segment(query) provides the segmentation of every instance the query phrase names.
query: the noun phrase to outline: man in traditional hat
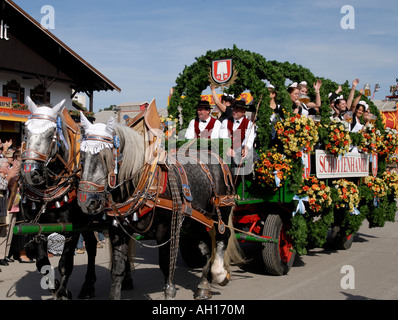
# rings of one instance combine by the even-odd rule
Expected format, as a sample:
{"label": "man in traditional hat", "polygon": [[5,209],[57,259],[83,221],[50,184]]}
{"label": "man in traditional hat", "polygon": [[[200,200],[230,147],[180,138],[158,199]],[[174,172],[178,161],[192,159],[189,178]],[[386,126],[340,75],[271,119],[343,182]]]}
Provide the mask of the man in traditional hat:
{"label": "man in traditional hat", "polygon": [[219,121],[210,115],[211,107],[208,101],[199,101],[198,105],[195,107],[197,111],[197,117],[190,121],[189,125],[185,134],[186,139],[202,138],[209,139],[215,139],[219,138],[219,132],[221,125]]}
{"label": "man in traditional hat", "polygon": [[[232,159],[232,168],[240,166],[242,168],[233,170],[235,175],[239,172],[242,174],[249,174],[251,171],[251,166],[242,166],[243,160],[246,160],[251,163],[253,162],[253,145],[255,137],[254,123],[245,117],[246,110],[248,109],[244,100],[236,100],[232,108],[232,118],[223,121],[220,130],[220,138],[231,138],[231,147],[227,153]],[[250,170],[242,170],[247,167]]]}

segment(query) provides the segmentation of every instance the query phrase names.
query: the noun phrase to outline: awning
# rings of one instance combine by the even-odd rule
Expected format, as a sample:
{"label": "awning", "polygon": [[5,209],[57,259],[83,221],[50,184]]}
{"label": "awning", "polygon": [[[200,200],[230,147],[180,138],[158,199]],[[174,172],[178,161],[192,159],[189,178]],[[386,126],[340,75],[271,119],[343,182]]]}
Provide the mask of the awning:
{"label": "awning", "polygon": [[20,110],[9,108],[1,108],[0,106],[0,120],[12,121],[25,122],[27,121],[29,116],[31,112],[27,110]]}

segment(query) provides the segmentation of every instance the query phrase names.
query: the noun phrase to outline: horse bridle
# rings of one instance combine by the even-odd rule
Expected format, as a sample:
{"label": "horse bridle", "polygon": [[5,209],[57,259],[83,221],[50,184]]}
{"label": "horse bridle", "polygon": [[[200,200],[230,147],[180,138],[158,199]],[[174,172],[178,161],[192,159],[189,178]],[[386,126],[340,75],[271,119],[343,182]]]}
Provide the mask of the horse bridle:
{"label": "horse bridle", "polygon": [[115,145],[115,138],[113,139],[105,136],[97,135],[89,135],[84,139],[87,141],[98,141],[111,144],[113,145],[112,153],[116,160],[109,164],[100,156],[101,162],[102,160],[103,167],[108,169],[108,176],[106,180],[108,182],[104,185],[99,184],[89,181],[83,180],[79,181],[78,190],[79,195],[79,199],[82,203],[86,201],[87,197],[94,198],[100,200],[104,200],[103,194],[107,187],[115,188],[116,184],[116,177],[115,168],[118,161],[119,151],[119,145]]}
{"label": "horse bridle", "polygon": [[[28,173],[35,167],[39,167],[43,166],[47,174],[53,177],[60,178],[56,186],[50,189],[50,191],[46,192],[33,186],[27,185],[26,186],[29,191],[28,198],[34,201],[38,201],[38,199],[44,199],[45,203],[48,203],[56,200],[56,199],[65,195],[69,195],[71,189],[73,189],[73,184],[71,178],[74,179],[78,170],[74,170],[70,165],[69,160],[65,161],[59,154],[57,150],[55,150],[55,155],[62,163],[65,170],[58,174],[54,173],[48,168],[48,164],[56,160],[57,159],[50,155],[54,148],[58,143],[57,125],[53,133],[52,140],[48,149],[45,154],[32,149],[26,149],[22,151],[21,158],[22,161],[30,160],[37,162],[33,163],[23,163],[23,170]],[[47,120],[57,124],[57,118],[48,115],[36,114],[32,114],[30,119],[34,119]],[[77,153],[70,151],[74,154],[69,156],[77,157]],[[78,139],[76,135],[74,139]],[[69,174],[65,174],[66,171]]]}
{"label": "horse bridle", "polygon": [[[52,159],[52,157],[50,157],[50,154],[54,145],[57,140],[57,129],[55,126],[53,137],[50,145],[46,154],[44,154],[32,149],[27,149],[22,152],[21,159],[22,161],[29,160],[43,162],[46,167],[48,164]],[[53,117],[46,115],[36,115],[32,114],[30,119],[33,119],[48,120],[54,123],[57,123],[57,120]],[[27,171],[25,170],[25,166],[24,169],[26,173]]]}

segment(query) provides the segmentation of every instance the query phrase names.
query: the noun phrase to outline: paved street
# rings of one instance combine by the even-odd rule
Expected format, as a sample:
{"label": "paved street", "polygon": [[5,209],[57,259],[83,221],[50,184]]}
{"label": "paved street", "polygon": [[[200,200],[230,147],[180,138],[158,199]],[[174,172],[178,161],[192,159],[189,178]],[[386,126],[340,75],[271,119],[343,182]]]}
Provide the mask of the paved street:
{"label": "paved street", "polygon": [[[267,300],[326,299],[330,300],[367,299],[398,300],[398,223],[387,223],[384,228],[369,229],[365,221],[351,248],[346,251],[332,251],[321,249],[312,249],[307,255],[298,257],[288,275],[280,277],[267,275],[262,266],[260,246],[253,244],[242,244],[243,249],[252,260],[242,269],[234,266],[232,270],[232,281],[225,287],[213,285],[213,300]],[[49,300],[53,297],[40,286],[41,276],[35,269],[35,264],[23,264],[15,262],[7,266],[1,266],[0,281],[0,300]],[[123,292],[122,298],[128,300],[163,300],[163,283],[162,275],[157,264],[157,249],[145,248],[137,245],[136,268],[133,275],[135,290]],[[199,281],[201,269],[188,269],[179,256],[175,278],[177,289],[177,300],[187,299],[192,300],[193,293]],[[107,300],[110,286],[109,267],[109,250],[105,247],[98,250],[96,273],[97,271],[96,300]],[[75,256],[75,268],[68,287],[76,300],[84,276],[87,253]],[[341,272],[343,266],[351,266],[353,271],[354,289],[342,289],[341,280],[346,274]],[[56,268],[59,257],[52,257],[51,262]]]}

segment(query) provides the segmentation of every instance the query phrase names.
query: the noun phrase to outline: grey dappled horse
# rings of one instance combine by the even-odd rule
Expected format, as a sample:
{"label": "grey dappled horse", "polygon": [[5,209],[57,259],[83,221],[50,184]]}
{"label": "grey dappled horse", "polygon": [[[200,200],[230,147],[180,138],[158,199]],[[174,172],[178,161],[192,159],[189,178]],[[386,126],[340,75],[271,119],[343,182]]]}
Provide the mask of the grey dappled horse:
{"label": "grey dappled horse", "polygon": [[[110,195],[113,203],[124,203],[130,198],[135,190],[145,164],[145,149],[143,136],[130,127],[116,124],[112,117],[106,124],[91,124],[81,113],[81,123],[85,130],[85,141],[81,143],[82,166],[81,184],[86,184],[86,189],[82,193],[79,185],[78,197],[79,205],[87,215],[100,213],[108,204]],[[138,219],[121,219],[110,217],[115,222],[110,224],[109,234],[113,248],[111,276],[111,299],[120,299],[120,289],[125,267],[125,262],[128,258],[127,249],[131,235],[138,230],[145,230],[145,235],[159,243],[159,264],[165,279],[165,299],[174,299],[176,292],[175,286],[170,280],[170,245],[172,212],[157,207],[155,213],[151,211]],[[203,269],[202,278],[195,295],[196,299],[211,299],[210,280],[223,285],[228,283],[230,276],[228,270],[229,262],[233,260],[242,260],[235,237],[231,235],[231,229],[227,228],[222,235],[215,226],[208,233],[206,227],[190,218],[186,217],[183,223],[191,226],[190,231],[198,237],[197,248],[191,248],[205,257],[205,265]],[[212,199],[214,191],[211,186],[207,175],[199,164],[186,163],[182,165],[186,171],[193,198],[191,207],[200,208],[212,212],[213,208]],[[226,194],[224,178],[220,164],[215,161],[208,165],[218,194]],[[231,226],[232,207],[222,207],[220,210],[223,221],[228,221]],[[111,182],[110,178],[118,160],[115,154],[119,152],[123,157],[122,162],[117,164],[116,177],[116,182]],[[170,180],[168,179],[165,192],[161,196],[171,199]],[[176,171],[177,182],[181,191],[181,182]],[[87,192],[87,188],[92,188],[92,192]],[[126,218],[131,218],[132,213]]]}

